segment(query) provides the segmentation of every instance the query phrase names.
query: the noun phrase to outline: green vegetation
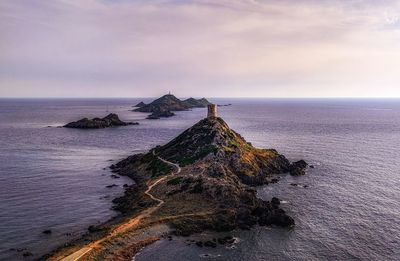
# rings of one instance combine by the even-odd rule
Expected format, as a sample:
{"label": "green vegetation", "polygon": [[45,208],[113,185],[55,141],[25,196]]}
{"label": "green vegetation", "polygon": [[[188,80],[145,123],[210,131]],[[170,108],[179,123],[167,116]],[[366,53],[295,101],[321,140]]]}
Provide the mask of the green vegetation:
{"label": "green vegetation", "polygon": [[169,173],[173,170],[172,166],[169,166],[171,165],[165,163],[157,158],[150,163],[150,165],[152,172],[152,176],[154,177],[168,174]]}
{"label": "green vegetation", "polygon": [[178,177],[171,179],[167,181],[167,185],[177,185],[181,183],[183,179],[183,177]]}
{"label": "green vegetation", "polygon": [[145,170],[151,170],[152,174],[152,177],[155,177],[165,175],[169,173],[173,170],[173,167],[166,163],[162,161],[156,156],[151,153],[153,152],[149,152],[141,158],[141,162],[149,165],[148,166]]}
{"label": "green vegetation", "polygon": [[210,146],[206,146],[192,156],[183,158],[178,160],[181,166],[186,166],[192,164],[196,161],[203,158],[208,155],[208,154],[213,153],[215,154],[218,150],[217,147],[216,147],[212,145],[208,145]]}
{"label": "green vegetation", "polygon": [[192,189],[187,192],[194,194],[201,193],[203,192],[203,181],[202,179],[198,179],[197,181],[196,179],[196,183],[192,188]]}

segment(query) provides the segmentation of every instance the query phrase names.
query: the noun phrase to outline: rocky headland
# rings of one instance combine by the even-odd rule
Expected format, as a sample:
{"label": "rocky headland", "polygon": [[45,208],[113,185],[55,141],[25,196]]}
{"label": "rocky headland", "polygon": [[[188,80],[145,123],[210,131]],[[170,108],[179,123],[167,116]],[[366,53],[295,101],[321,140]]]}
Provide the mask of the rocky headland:
{"label": "rocky headland", "polygon": [[112,127],[117,126],[138,125],[140,123],[135,122],[131,122],[127,123],[120,120],[117,114],[112,113],[103,118],[94,118],[92,119],[84,118],[80,120],[66,124],[64,127],[69,128],[90,129],[96,129]]}
{"label": "rocky headland", "polygon": [[[120,211],[120,215],[105,224],[88,227],[88,233],[78,240],[44,257],[47,260],[132,260],[133,256],[145,246],[163,238],[171,239],[171,235],[186,236],[206,230],[219,231],[230,231],[237,228],[248,229],[256,225],[267,226],[292,227],[296,222],[280,207],[280,200],[272,195],[269,201],[258,199],[255,186],[277,182],[282,174],[302,175],[307,165],[304,161],[291,163],[275,150],[255,148],[236,132],[230,128],[221,117],[209,117],[200,121],[165,145],[156,147],[145,153],[133,155],[111,166],[114,173],[130,177],[135,181],[134,185],[126,186],[124,195],[113,200],[115,210]],[[228,244],[234,240],[231,236],[194,243],[199,247],[215,247],[219,244]]]}
{"label": "rocky headland", "polygon": [[[306,166],[296,163],[292,164],[282,155],[275,150],[255,148],[236,132],[231,129],[222,118],[213,117],[202,120],[165,145],[156,147],[147,153],[134,155],[112,166],[113,171],[119,174],[128,176],[135,180],[137,185],[128,189],[123,197],[114,200],[115,208],[124,214],[150,203],[146,200],[141,202],[141,195],[146,183],[158,177],[166,177],[165,182],[159,183],[154,190],[154,194],[165,202],[158,212],[158,216],[185,215],[192,213],[204,213],[201,217],[193,217],[189,216],[167,222],[174,228],[174,233],[180,235],[188,235],[208,229],[219,231],[231,230],[237,228],[249,228],[255,225],[275,225],[285,227],[294,225],[294,220],[279,207],[280,203],[279,199],[273,198],[269,201],[264,201],[258,198],[254,187],[260,185],[269,183],[277,175],[296,171],[300,173]],[[180,173],[172,175],[173,167],[162,160],[177,163],[181,168]]]}
{"label": "rocky headland", "polygon": [[167,94],[159,98],[148,104],[141,102],[134,107],[138,107],[133,111],[152,113],[152,114],[148,116],[148,119],[158,119],[162,117],[170,117],[175,115],[172,111],[183,111],[188,110],[194,108],[202,108],[206,106],[211,103],[204,98],[198,99],[190,98],[182,101],[171,94]]}

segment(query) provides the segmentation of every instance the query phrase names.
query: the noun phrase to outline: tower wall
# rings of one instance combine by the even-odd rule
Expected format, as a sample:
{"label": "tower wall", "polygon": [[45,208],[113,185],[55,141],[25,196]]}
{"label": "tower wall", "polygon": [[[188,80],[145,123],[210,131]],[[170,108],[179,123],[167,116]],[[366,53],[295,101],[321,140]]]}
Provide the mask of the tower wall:
{"label": "tower wall", "polygon": [[207,116],[208,118],[213,117],[218,117],[217,112],[217,105],[215,104],[209,104],[208,107],[208,112]]}

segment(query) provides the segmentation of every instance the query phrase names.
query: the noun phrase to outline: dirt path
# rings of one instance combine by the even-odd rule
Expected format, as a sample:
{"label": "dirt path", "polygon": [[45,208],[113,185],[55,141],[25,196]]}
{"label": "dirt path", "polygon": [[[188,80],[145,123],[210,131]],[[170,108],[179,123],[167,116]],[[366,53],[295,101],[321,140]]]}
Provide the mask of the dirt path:
{"label": "dirt path", "polygon": [[158,209],[164,204],[163,200],[156,197],[150,193],[153,187],[157,185],[162,182],[168,178],[181,172],[181,168],[179,165],[158,157],[158,159],[162,161],[167,164],[171,165],[177,170],[171,174],[158,179],[150,185],[148,185],[148,189],[145,192],[145,194],[158,203],[156,206],[149,208],[145,210],[140,214],[136,217],[132,219],[127,222],[122,224],[117,227],[106,236],[103,238],[93,242],[77,251],[66,257],[61,259],[61,261],[77,261],[83,257],[93,249],[99,246],[99,244],[106,240],[111,238],[139,225],[140,221],[144,218],[148,217],[154,212]]}

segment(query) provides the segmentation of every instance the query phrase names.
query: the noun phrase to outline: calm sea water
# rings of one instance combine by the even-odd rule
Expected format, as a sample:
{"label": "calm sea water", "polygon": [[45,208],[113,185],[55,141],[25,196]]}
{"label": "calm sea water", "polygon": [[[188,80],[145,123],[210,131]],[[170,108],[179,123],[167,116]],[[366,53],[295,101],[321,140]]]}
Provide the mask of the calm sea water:
{"label": "calm sea water", "polygon": [[[298,177],[284,176],[279,183],[259,188],[259,196],[267,200],[276,195],[286,202],[283,207],[294,217],[296,224],[294,229],[258,228],[248,231],[235,231],[230,233],[240,239],[233,249],[220,246],[215,249],[200,248],[186,245],[185,239],[176,238],[171,241],[160,241],[143,250],[135,259],[139,261],[150,260],[202,260],[210,258],[224,260],[399,260],[400,254],[400,100],[292,100],[232,99],[214,101],[222,103],[233,103],[231,107],[220,107],[220,113],[229,125],[258,147],[275,148],[292,160],[304,159],[315,166],[306,176]],[[131,181],[125,178],[113,179],[107,166],[130,154],[147,150],[156,145],[165,143],[206,115],[204,109],[198,109],[188,112],[179,112],[176,117],[153,121],[144,119],[146,114],[131,112],[131,106],[137,103],[139,99],[106,99],[80,100],[74,99],[20,100],[0,99],[0,260],[23,260],[21,252],[9,250],[13,248],[26,248],[37,257],[83,233],[89,225],[105,221],[117,214],[111,210],[111,199],[122,193],[122,185]],[[141,125],[90,131],[59,128],[55,127],[85,116],[104,116],[109,112],[119,113],[121,119],[127,121],[139,121]],[[289,186],[293,182],[308,185],[308,188]],[[203,238],[216,237],[212,232],[196,236]],[[46,235],[41,232],[46,229],[52,229],[52,235]],[[120,185],[113,188],[105,188],[111,184]]]}

